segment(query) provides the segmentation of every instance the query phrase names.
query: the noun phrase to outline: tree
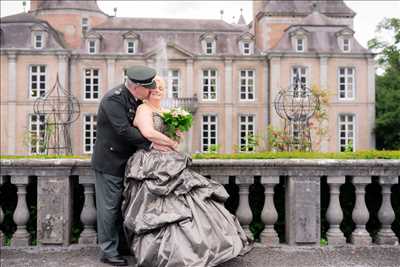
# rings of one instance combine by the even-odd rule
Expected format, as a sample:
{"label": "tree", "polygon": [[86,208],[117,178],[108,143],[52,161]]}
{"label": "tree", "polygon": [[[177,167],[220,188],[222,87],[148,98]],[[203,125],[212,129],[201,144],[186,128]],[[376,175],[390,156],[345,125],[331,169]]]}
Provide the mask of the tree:
{"label": "tree", "polygon": [[379,65],[384,70],[383,74],[376,76],[376,124],[375,129],[377,149],[400,149],[400,19],[396,18],[386,18],[378,25],[376,31],[378,34],[389,33],[393,38],[389,42],[384,40],[382,36],[371,39],[368,43],[369,48],[377,52]]}

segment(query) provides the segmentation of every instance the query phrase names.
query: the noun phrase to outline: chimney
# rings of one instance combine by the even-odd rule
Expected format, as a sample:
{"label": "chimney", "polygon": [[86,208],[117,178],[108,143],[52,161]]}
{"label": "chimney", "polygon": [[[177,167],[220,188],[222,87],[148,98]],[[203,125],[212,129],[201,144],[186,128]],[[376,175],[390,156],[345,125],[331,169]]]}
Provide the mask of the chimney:
{"label": "chimney", "polygon": [[34,11],[37,10],[40,4],[41,1],[42,3],[42,0],[31,0],[30,3],[30,11]]}

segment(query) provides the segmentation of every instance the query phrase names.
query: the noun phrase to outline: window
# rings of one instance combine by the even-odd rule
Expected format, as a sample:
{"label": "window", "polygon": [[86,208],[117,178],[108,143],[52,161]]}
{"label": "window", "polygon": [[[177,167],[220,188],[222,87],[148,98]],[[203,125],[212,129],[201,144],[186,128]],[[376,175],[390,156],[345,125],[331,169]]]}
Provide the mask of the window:
{"label": "window", "polygon": [[30,87],[29,85],[30,91],[30,95],[32,98],[36,98],[44,96],[46,92],[46,65],[31,65],[30,68]]}
{"label": "window", "polygon": [[45,133],[45,115],[30,114],[29,117],[29,150],[30,154],[42,154],[46,152],[45,139],[46,138]]}
{"label": "window", "polygon": [[343,51],[345,52],[349,52],[350,50],[350,40],[348,38],[344,38],[346,39],[343,39]]}
{"label": "window", "polygon": [[134,54],[136,52],[135,45],[135,41],[133,40],[127,40],[127,53],[130,54]]}
{"label": "window", "polygon": [[254,100],[255,77],[255,71],[253,70],[241,70],[240,73],[240,100]]}
{"label": "window", "polygon": [[180,75],[179,70],[169,70],[168,73],[168,87],[169,93],[168,95],[174,98],[178,98],[179,97],[180,85]]}
{"label": "window", "polygon": [[304,38],[300,38],[296,39],[296,51],[299,52],[304,52]]}
{"label": "window", "polygon": [[39,32],[34,34],[34,48],[37,49],[41,49],[45,46],[43,45],[44,39],[44,34],[41,32]]}
{"label": "window", "polygon": [[84,84],[85,88],[84,93],[84,99],[88,100],[92,100],[100,98],[99,97],[99,70],[97,69],[85,69],[85,80]]}
{"label": "window", "polygon": [[340,150],[341,152],[346,151],[355,151],[355,133],[354,135],[355,127],[355,116],[350,114],[344,114],[340,115],[339,116],[339,144]]}
{"label": "window", "polygon": [[293,97],[296,98],[302,98],[306,97],[306,92],[305,87],[306,87],[308,83],[307,78],[307,67],[297,66],[292,68],[292,75],[291,80],[293,87]]}
{"label": "window", "polygon": [[206,70],[203,70],[203,76],[202,80],[203,82],[202,86],[203,90],[203,95],[202,99],[205,100],[216,100],[217,98],[217,71],[215,70],[210,69]]}
{"label": "window", "polygon": [[88,18],[82,18],[81,22],[82,32],[87,32],[89,28]]}
{"label": "window", "polygon": [[251,47],[249,42],[244,42],[243,45],[243,54],[246,55],[250,55],[251,53]]}
{"label": "window", "polygon": [[97,120],[96,115],[91,114],[89,115],[85,115],[84,118],[84,128],[83,128],[84,144],[83,142],[84,153],[93,153],[93,149],[96,139],[96,128]]}
{"label": "window", "polygon": [[208,55],[212,55],[213,53],[213,42],[211,41],[206,41],[206,54]]}
{"label": "window", "polygon": [[126,83],[125,82],[127,78],[127,69],[125,69],[124,68],[123,73],[122,83]]}
{"label": "window", "polygon": [[346,99],[354,99],[355,91],[354,81],[355,79],[354,75],[355,71],[354,68],[350,67],[342,67],[340,68],[339,69],[339,99],[345,100]]}
{"label": "window", "polygon": [[88,50],[89,54],[95,54],[97,52],[96,45],[96,40],[89,40],[88,43]]}
{"label": "window", "polygon": [[239,116],[239,151],[242,152],[247,152],[254,151],[256,146],[255,141],[255,116],[253,115],[243,115]]}
{"label": "window", "polygon": [[209,152],[215,150],[217,145],[217,116],[215,115],[203,115],[202,122],[201,142],[201,146],[202,152]]}

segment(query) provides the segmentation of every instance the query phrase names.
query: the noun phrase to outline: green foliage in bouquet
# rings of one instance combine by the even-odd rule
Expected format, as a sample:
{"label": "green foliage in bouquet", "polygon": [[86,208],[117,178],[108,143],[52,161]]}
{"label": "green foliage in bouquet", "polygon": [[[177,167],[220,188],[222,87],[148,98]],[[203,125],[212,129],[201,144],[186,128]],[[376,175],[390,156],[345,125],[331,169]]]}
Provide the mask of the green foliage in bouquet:
{"label": "green foliage in bouquet", "polygon": [[174,140],[178,140],[179,138],[177,135],[177,131],[184,132],[186,132],[191,128],[193,119],[192,115],[188,112],[182,109],[178,108],[174,108],[169,111],[165,112],[162,113],[162,117],[163,121],[166,126],[165,134]]}

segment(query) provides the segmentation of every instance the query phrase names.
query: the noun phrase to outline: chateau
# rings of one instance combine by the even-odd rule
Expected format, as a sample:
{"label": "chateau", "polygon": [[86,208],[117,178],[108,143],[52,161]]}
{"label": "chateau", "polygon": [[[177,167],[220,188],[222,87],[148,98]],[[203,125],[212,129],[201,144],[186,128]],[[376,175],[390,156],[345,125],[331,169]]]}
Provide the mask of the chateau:
{"label": "chateau", "polygon": [[[329,92],[328,119],[326,124],[327,134],[317,149],[323,151],[344,151],[350,144],[354,151],[375,148],[373,129],[375,121],[375,65],[373,53],[360,45],[354,37],[353,20],[356,14],[341,0],[331,1],[253,1],[253,22],[247,23],[241,15],[237,23],[229,23],[223,20],[145,18],[129,18],[110,16],[100,10],[95,0],[85,1],[63,0],[31,0],[31,9],[27,12],[1,18],[0,31],[1,63],[1,155],[23,155],[43,153],[42,142],[26,142],[26,135],[35,136],[39,140],[44,138],[44,116],[35,115],[33,108],[35,99],[46,94],[56,82],[57,75],[62,86],[71,92],[80,102],[80,116],[70,127],[73,154],[78,155],[90,154],[96,137],[96,113],[99,102],[105,92],[124,81],[124,71],[128,66],[143,64],[155,67],[160,53],[160,40],[165,40],[168,63],[168,96],[178,102],[193,107],[194,125],[185,141],[185,149],[190,152],[201,152],[209,150],[210,146],[218,145],[219,152],[228,153],[247,148],[248,135],[267,136],[267,127],[282,128],[283,122],[277,115],[273,103],[280,89],[288,88],[298,76],[299,82],[309,87],[316,86]],[[261,144],[259,149],[269,148],[266,144]]]}

